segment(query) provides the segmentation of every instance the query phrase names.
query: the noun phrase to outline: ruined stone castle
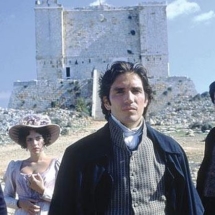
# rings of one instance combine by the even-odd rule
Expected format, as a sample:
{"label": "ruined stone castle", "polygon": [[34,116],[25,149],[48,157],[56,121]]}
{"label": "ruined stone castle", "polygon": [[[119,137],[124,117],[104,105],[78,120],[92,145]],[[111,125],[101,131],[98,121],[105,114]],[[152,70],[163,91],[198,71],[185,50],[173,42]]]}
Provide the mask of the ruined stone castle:
{"label": "ruined stone castle", "polygon": [[[105,71],[108,65],[117,60],[123,60],[133,62],[140,62],[148,69],[148,75],[154,84],[161,80],[160,84],[156,85],[162,94],[166,89],[166,84],[169,80],[167,23],[166,16],[166,5],[165,1],[145,1],[137,6],[127,7],[112,7],[105,4],[92,7],[67,9],[58,4],[57,0],[37,0],[35,4],[35,21],[36,43],[36,62],[37,76],[36,80],[25,82],[15,82],[9,104],[9,108],[29,109],[43,110],[50,107],[70,108],[75,107],[78,97],[83,97],[95,110],[99,109],[99,103],[95,91],[97,92],[97,80],[100,73]],[[180,90],[186,89],[186,94],[193,94],[193,84],[191,80],[182,77],[173,79],[168,85],[181,88]],[[162,81],[168,79],[168,81]]]}

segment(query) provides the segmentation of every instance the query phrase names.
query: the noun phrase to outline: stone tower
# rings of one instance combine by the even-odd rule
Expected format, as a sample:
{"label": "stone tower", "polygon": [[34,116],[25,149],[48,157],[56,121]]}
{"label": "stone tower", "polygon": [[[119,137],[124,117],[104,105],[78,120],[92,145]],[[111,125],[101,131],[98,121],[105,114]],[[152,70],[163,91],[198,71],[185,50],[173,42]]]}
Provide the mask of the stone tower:
{"label": "stone tower", "polygon": [[169,76],[168,65],[168,42],[166,12],[166,5],[163,3],[145,3],[139,7],[139,20],[140,42],[141,62],[149,71],[149,77],[165,77]]}
{"label": "stone tower", "polygon": [[136,6],[122,7],[117,8],[102,4],[93,7],[75,8],[65,8],[58,3],[57,0],[36,0],[35,5],[36,58],[37,74],[36,80],[23,82],[15,82],[13,90],[8,107],[18,109],[34,109],[40,111],[50,107],[71,108],[76,107],[78,98],[84,98],[88,104],[93,106],[94,113],[100,112],[100,102],[92,100],[96,97],[92,91],[98,92],[98,88],[94,87],[95,79],[95,73],[98,78],[100,73],[104,72],[113,61],[122,60],[133,62],[133,63],[140,62],[147,68],[151,83],[154,83],[157,95],[168,92],[174,96],[173,89],[183,95],[193,95],[193,89],[187,90],[187,86],[193,86],[192,81],[185,78],[170,78],[168,68],[168,43],[167,34],[166,3],[162,0],[148,0]]}
{"label": "stone tower", "polygon": [[54,81],[62,78],[63,56],[63,8],[59,5],[58,5],[56,0],[44,0],[40,1],[36,1],[35,10],[35,21],[36,43],[36,58],[37,80],[47,80]]}
{"label": "stone tower", "polygon": [[166,6],[165,2],[153,1],[142,3],[138,6],[117,8],[106,5],[101,5],[93,7],[65,9],[54,0],[44,0],[40,2],[36,1],[35,10],[36,48],[37,80],[54,80],[63,78],[80,79],[91,78],[92,71],[95,67],[98,71],[104,71],[109,64],[116,60],[124,60],[134,62],[140,62],[144,64],[148,70],[151,77],[168,77],[168,52],[167,33]]}

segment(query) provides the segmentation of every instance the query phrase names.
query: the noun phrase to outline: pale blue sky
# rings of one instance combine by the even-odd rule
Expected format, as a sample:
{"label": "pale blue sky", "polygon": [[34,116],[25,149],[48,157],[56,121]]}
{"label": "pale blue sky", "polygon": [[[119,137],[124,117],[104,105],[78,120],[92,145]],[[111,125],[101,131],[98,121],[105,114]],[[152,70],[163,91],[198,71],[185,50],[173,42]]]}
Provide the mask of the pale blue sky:
{"label": "pale blue sky", "polygon": [[[185,76],[192,79],[198,92],[201,93],[208,91],[208,85],[215,80],[215,7],[213,1],[197,0],[192,1],[184,0],[167,1],[168,30],[170,76]],[[13,87],[13,82],[17,80],[26,81],[36,79],[35,44],[34,13],[35,0],[23,0],[19,1],[9,0],[2,1],[0,3],[0,107],[7,107],[9,97]],[[65,7],[82,7],[90,5],[94,1],[88,0],[80,0],[75,2],[72,0],[57,0]],[[115,6],[127,6],[138,5],[139,0],[106,0],[106,3]]]}

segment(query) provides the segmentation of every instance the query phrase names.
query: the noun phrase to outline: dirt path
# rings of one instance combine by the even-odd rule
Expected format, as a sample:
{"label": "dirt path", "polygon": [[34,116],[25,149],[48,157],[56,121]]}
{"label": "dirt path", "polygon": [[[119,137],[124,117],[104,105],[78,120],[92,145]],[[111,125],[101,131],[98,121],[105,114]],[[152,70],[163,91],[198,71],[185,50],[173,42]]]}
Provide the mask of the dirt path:
{"label": "dirt path", "polygon": [[204,133],[199,134],[195,134],[195,136],[193,137],[189,136],[185,136],[179,135],[176,133],[172,135],[174,139],[178,141],[186,153],[189,161],[192,162],[202,163],[201,162],[203,158],[204,152],[204,140],[207,134],[202,134]]}

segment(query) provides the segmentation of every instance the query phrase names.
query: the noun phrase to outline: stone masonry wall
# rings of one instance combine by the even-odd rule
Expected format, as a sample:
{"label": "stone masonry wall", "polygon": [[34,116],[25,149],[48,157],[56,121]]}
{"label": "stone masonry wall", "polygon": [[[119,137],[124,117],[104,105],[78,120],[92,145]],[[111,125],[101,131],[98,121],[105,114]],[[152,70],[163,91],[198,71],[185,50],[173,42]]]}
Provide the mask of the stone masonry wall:
{"label": "stone masonry wall", "polygon": [[[61,5],[57,4],[57,0],[51,2],[43,1],[39,4],[36,0],[35,10],[36,52],[37,76],[36,81],[22,82],[15,82],[13,90],[8,107],[18,109],[33,109],[38,111],[55,106],[63,108],[72,108],[76,106],[78,97],[83,97],[88,106],[96,101],[92,101],[93,78],[92,74],[95,69],[100,72],[104,72],[109,64],[117,60],[123,60],[133,62],[142,62],[148,70],[149,76],[156,87],[163,85],[162,91],[168,91],[171,87],[168,76],[168,50],[167,37],[166,14],[166,6],[164,2],[158,2],[143,3],[138,6],[117,8],[104,5],[94,7],[70,9],[65,9]],[[184,79],[183,84],[187,85],[189,81]],[[193,90],[184,94],[186,95],[192,93],[193,95]],[[186,89],[181,89],[183,94]]]}
{"label": "stone masonry wall", "polygon": [[141,60],[144,66],[148,69],[150,77],[169,77],[168,64],[168,44],[166,12],[166,5],[156,4],[149,3],[146,8],[143,5],[139,11],[139,22],[140,36],[141,56]]}
{"label": "stone masonry wall", "polygon": [[48,108],[55,107],[67,109],[74,109],[78,102],[79,98],[84,98],[85,106],[91,105],[92,101],[92,80],[88,79],[80,81],[76,80],[67,80],[59,79],[54,82],[37,80],[28,82],[15,82],[14,85],[12,95],[9,102],[8,108],[21,109],[19,110],[27,109],[31,109],[37,111],[43,111]]}
{"label": "stone masonry wall", "polygon": [[[47,108],[56,107],[68,109],[72,109],[76,107],[79,98],[83,98],[86,106],[90,108],[95,101],[92,100],[93,91],[93,79],[79,80],[73,80],[69,79],[67,80],[59,79],[54,82],[37,80],[28,82],[15,82],[11,98],[10,99],[8,107],[16,109],[31,109],[37,111],[43,111],[47,109]],[[160,110],[168,106],[172,102],[176,101],[180,97],[184,97],[195,96],[197,93],[194,85],[192,80],[188,78],[184,77],[170,77],[166,78],[149,79],[153,89],[154,99],[154,104],[152,109],[151,107],[151,112]],[[100,101],[97,101],[97,106],[96,110],[100,110]],[[97,92],[94,93],[97,95]],[[102,114],[99,115],[103,116]]]}
{"label": "stone masonry wall", "polygon": [[150,76],[154,76],[159,77],[168,76],[168,54],[167,33],[165,5],[142,6],[118,8],[105,7],[103,8],[90,8],[82,9],[64,10],[64,39],[65,67],[69,67],[71,70],[71,78],[80,79],[89,78],[93,69],[97,69],[98,71],[102,71],[106,69],[107,65],[116,60],[123,60],[133,62],[142,62],[148,69]]}
{"label": "stone masonry wall", "polygon": [[150,81],[153,91],[153,96],[154,98],[152,103],[153,103],[150,108],[150,113],[152,114],[167,108],[168,107],[172,105],[172,103],[176,103],[178,100],[182,100],[186,98],[193,97],[198,94],[197,93],[194,83],[193,82],[190,78],[184,77],[178,77],[174,76],[176,77],[160,78],[156,78],[150,79]]}
{"label": "stone masonry wall", "polygon": [[61,6],[54,5],[52,6],[42,5],[38,5],[35,9],[35,23],[36,45],[36,52],[37,80],[49,80],[54,81],[62,78],[63,68],[63,22],[62,18],[63,10]]}

